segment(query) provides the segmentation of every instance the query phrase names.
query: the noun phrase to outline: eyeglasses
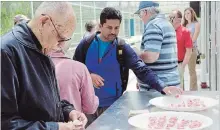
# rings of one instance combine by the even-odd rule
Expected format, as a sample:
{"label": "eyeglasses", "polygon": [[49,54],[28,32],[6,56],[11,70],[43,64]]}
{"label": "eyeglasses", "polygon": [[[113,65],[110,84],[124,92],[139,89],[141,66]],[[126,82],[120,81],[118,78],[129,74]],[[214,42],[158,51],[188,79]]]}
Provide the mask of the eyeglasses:
{"label": "eyeglasses", "polygon": [[175,18],[175,16],[169,16],[169,21],[173,22],[173,21]]}
{"label": "eyeglasses", "polygon": [[141,19],[142,17],[145,11],[146,12],[148,11],[145,9],[143,9],[139,11],[138,15]]}
{"label": "eyeglasses", "polygon": [[54,28],[56,31],[58,35],[61,40],[57,41],[59,42],[63,42],[71,40],[71,38],[65,38],[60,35],[53,22],[51,17],[50,16],[46,14],[41,14],[44,16],[48,16],[51,22],[54,27]]}

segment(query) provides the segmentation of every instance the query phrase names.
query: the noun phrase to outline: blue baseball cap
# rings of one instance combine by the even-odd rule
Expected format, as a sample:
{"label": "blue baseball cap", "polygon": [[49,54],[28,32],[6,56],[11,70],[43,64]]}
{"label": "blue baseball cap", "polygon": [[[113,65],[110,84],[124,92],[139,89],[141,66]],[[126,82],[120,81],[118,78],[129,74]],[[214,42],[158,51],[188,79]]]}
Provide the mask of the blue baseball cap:
{"label": "blue baseball cap", "polygon": [[159,3],[151,1],[142,1],[139,3],[139,7],[138,10],[133,14],[138,14],[140,10],[145,8],[152,7],[159,7]]}

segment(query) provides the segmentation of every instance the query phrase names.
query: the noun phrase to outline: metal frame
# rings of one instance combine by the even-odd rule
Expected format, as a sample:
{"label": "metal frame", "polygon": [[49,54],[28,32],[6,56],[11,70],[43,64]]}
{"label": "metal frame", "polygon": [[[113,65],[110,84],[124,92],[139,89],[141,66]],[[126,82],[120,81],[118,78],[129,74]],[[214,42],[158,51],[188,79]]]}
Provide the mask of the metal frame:
{"label": "metal frame", "polygon": [[215,31],[216,27],[216,22],[215,20],[216,14],[215,10],[216,12],[216,4],[213,0],[211,3],[211,10],[212,8],[211,13],[211,75],[210,73],[211,79],[211,90],[215,90],[213,91],[217,90],[216,83],[217,82],[216,79],[217,81],[216,76],[217,76],[216,73],[216,29]]}
{"label": "metal frame", "polygon": [[[205,51],[206,46],[205,48],[207,42],[205,41],[207,41],[206,38],[206,33],[207,31],[206,28],[207,30],[206,26],[207,22],[206,24],[207,20],[206,22],[207,16],[206,17],[207,11],[207,7],[206,9],[207,5],[206,5],[207,3],[205,2],[201,2],[201,20],[200,18],[201,24],[201,30],[200,37],[201,35],[200,39],[201,43],[200,41],[201,45],[200,44],[201,51],[200,49],[201,53],[205,54],[206,50]],[[201,83],[206,83],[206,60],[207,62],[206,58],[204,59],[202,59],[201,62],[201,74],[200,72],[201,79],[200,77]]]}
{"label": "metal frame", "polygon": [[218,2],[220,1],[216,2],[216,8],[217,6],[216,13],[216,24],[217,22],[216,26],[217,24],[216,31],[216,37],[217,35],[216,41],[217,55],[216,54],[217,58],[217,62],[216,60],[217,64],[217,72],[216,70],[217,74],[217,89],[219,92],[220,88],[220,36],[219,38],[220,34],[220,2]]}

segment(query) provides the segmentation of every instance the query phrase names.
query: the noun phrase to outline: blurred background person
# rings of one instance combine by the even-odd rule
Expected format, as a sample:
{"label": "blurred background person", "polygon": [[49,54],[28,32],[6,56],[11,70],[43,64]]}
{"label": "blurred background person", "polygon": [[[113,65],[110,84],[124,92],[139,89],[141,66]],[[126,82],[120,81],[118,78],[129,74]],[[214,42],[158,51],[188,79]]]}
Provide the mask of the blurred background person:
{"label": "blurred background person", "polygon": [[173,26],[176,32],[177,41],[178,57],[178,66],[180,74],[181,86],[184,90],[184,73],[185,67],[188,63],[192,52],[192,46],[193,48],[192,41],[190,35],[190,34],[189,30],[181,25],[182,15],[181,11],[177,10],[173,10],[169,16],[169,19]]}
{"label": "blurred background person", "polygon": [[192,54],[188,64],[189,71],[190,77],[190,91],[195,90],[197,90],[198,89],[197,82],[196,65],[197,55],[198,50],[197,49],[197,39],[199,35],[200,31],[200,23],[198,22],[196,14],[194,10],[190,7],[184,10],[184,13],[183,26],[188,28],[191,34],[191,36],[193,44]]}
{"label": "blurred background person", "polygon": [[85,24],[85,29],[86,31],[84,35],[83,34],[83,38],[90,35],[91,34],[95,33],[98,29],[98,22],[97,22],[94,20],[90,21]]}
{"label": "blurred background person", "polygon": [[22,22],[29,21],[30,19],[26,16],[22,14],[19,14],[15,16],[14,19],[14,25],[16,25]]}

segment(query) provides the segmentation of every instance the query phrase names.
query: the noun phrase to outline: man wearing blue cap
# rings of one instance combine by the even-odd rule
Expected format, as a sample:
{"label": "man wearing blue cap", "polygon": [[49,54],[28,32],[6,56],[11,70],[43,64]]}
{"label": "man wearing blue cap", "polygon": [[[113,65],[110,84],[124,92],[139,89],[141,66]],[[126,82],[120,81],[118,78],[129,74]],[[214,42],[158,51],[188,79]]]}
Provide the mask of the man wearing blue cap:
{"label": "man wearing blue cap", "polygon": [[[160,79],[166,83],[166,85],[171,86],[175,86],[179,87],[180,85],[180,79],[178,71],[177,48],[176,34],[174,29],[170,22],[166,19],[164,14],[160,14],[160,10],[158,9],[159,5],[158,3],[151,1],[142,1],[139,5],[139,9],[134,14],[138,14],[140,18],[141,18],[145,25],[144,27],[144,31],[142,39],[141,48],[142,52],[140,56],[147,65],[157,74]],[[146,84],[145,84],[138,80],[138,86],[141,90],[154,91],[155,91],[152,87]]]}

